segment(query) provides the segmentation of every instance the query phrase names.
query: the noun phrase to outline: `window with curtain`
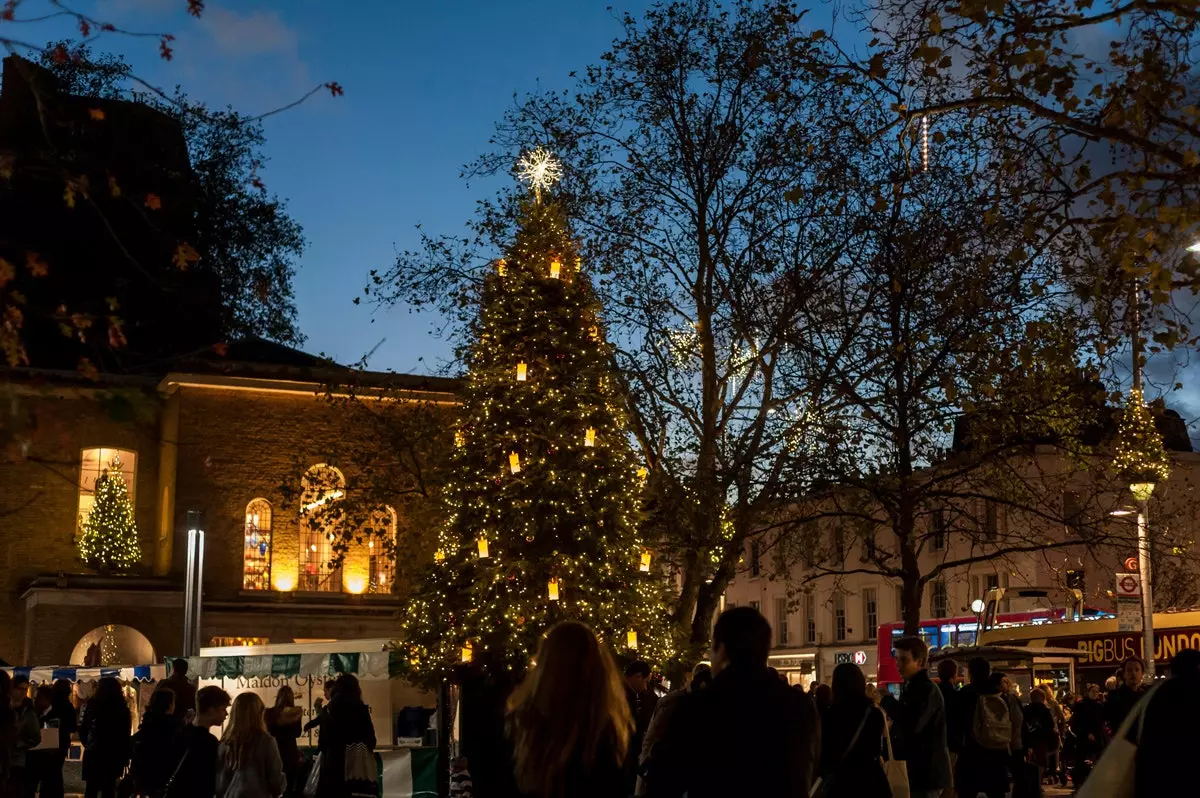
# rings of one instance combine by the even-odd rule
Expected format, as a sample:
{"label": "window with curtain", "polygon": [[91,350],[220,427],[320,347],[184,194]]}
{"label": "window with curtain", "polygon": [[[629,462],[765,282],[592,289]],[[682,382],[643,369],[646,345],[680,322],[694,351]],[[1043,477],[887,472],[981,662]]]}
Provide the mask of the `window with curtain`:
{"label": "window with curtain", "polygon": [[817,638],[816,625],[815,599],[811,594],[807,594],[804,599],[805,633],[805,642],[808,644],[815,644]]}
{"label": "window with curtain", "polygon": [[947,586],[944,581],[936,581],[931,583],[931,614],[933,618],[944,618],[949,617],[949,600]]}
{"label": "window with curtain", "polygon": [[130,502],[136,506],[136,477],[137,455],[135,451],[109,447],[84,448],[81,452],[77,520],[77,531],[82,528],[84,522],[93,505],[96,480],[106,471],[113,475],[119,474],[125,481]]}
{"label": "window with curtain", "polygon": [[788,612],[787,597],[778,597],[775,601],[776,629],[776,646],[780,647],[789,645]]}
{"label": "window with curtain", "polygon": [[846,598],[845,593],[836,593],[834,599],[835,639],[840,642],[845,641],[847,637]]}
{"label": "window with curtain", "polygon": [[301,508],[301,545],[298,590],[312,592],[340,592],[342,588],[341,568],[333,566],[333,541],[340,531],[340,514],[336,505],[345,495],[346,485],[344,477],[338,469],[325,463],[310,467],[302,479]]}
{"label": "window with curtain", "polygon": [[271,506],[265,499],[256,498],[247,505],[245,513],[243,586],[243,590],[270,590],[271,540]]}
{"label": "window with curtain", "polygon": [[878,603],[877,592],[875,588],[867,588],[862,591],[862,596],[864,611],[865,640],[875,640],[877,637],[879,622],[878,621]]}

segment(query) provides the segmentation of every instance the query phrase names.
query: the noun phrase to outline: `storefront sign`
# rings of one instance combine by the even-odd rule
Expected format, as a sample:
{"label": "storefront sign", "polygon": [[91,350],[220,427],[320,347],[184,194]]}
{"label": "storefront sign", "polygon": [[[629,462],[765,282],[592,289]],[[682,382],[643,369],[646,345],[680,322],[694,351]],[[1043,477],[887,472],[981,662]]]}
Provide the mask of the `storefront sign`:
{"label": "storefront sign", "polygon": [[772,658],[768,663],[777,670],[798,669],[809,672],[815,669],[814,657],[811,655],[807,657],[790,657]]}
{"label": "storefront sign", "polygon": [[852,652],[835,652],[834,657],[834,665],[849,664],[853,664],[861,666],[866,664],[868,656],[866,651],[856,651]]}
{"label": "storefront sign", "polygon": [[[1074,638],[1060,638],[1046,641],[1049,646],[1079,649],[1088,655],[1079,661],[1080,666],[1119,666],[1128,656],[1143,658],[1143,639],[1141,634],[1124,634],[1116,633]],[[1191,649],[1200,650],[1200,627],[1155,631],[1155,663],[1168,664],[1180,650]]]}

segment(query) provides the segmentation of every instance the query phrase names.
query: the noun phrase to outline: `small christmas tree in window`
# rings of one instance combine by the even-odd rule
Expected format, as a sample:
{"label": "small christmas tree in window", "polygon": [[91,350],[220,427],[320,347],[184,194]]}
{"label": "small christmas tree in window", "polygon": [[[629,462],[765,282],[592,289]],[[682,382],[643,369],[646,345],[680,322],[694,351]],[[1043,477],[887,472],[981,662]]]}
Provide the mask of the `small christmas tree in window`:
{"label": "small christmas tree in window", "polygon": [[112,470],[106,469],[95,482],[93,505],[83,525],[82,533],[78,541],[78,548],[82,560],[91,567],[104,571],[125,571],[135,566],[141,557],[133,508],[125,481],[120,472],[118,462],[111,465]]}

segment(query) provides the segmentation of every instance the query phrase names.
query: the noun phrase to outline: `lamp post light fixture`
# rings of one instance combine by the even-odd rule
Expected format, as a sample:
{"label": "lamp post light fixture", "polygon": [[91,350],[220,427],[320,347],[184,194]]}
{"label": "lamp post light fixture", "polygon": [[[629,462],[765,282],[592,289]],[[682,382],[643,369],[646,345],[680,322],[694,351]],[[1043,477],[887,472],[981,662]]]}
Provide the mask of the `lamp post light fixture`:
{"label": "lamp post light fixture", "polygon": [[1138,543],[1138,562],[1142,609],[1143,658],[1145,665],[1145,675],[1152,680],[1155,676],[1155,648],[1153,626],[1153,606],[1151,572],[1151,560],[1148,512],[1148,502],[1156,486],[1155,482],[1135,482],[1130,485],[1130,491],[1133,497],[1138,503],[1137,527]]}

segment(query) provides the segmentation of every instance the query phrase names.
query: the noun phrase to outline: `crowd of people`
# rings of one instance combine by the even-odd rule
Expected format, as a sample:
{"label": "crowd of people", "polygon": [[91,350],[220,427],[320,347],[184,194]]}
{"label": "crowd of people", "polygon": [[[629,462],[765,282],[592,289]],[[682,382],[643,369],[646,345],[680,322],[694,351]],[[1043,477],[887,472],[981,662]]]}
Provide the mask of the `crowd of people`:
{"label": "crowd of people", "polygon": [[[39,686],[30,699],[28,677],[0,672],[0,695],[10,697],[0,708],[0,798],[64,798],[63,769],[73,733],[83,745],[82,771],[86,798],[274,798],[287,795],[311,798],[374,798],[378,792],[374,727],[355,675],[344,675],[326,683],[325,700],[311,726],[318,726],[318,756],[309,764],[299,750],[302,716],[290,687],[281,687],[270,710],[256,693],[242,693],[233,699],[217,685],[197,689],[187,675],[187,660],[175,660],[172,674],[149,695],[136,733],[132,728],[133,719],[119,680],[103,677],[79,712],[71,701],[72,685],[65,681]],[[58,729],[58,747],[47,747],[43,740],[43,729]]]}
{"label": "crowd of people", "polygon": [[[477,785],[480,798],[519,796],[523,798],[725,798],[732,795],[838,798],[886,798],[903,793],[918,798],[997,798],[1042,795],[1043,782],[1066,779],[1071,761],[1079,779],[1132,712],[1143,714],[1136,772],[1138,798],[1188,794],[1191,787],[1183,753],[1200,749],[1200,651],[1179,652],[1170,676],[1151,692],[1143,685],[1141,662],[1131,659],[1104,699],[1094,684],[1079,701],[1038,686],[1023,703],[1012,680],[980,657],[969,661],[964,679],[957,664],[943,660],[931,675],[927,645],[917,636],[896,640],[896,661],[904,681],[898,696],[876,693],[856,664],[837,665],[830,682],[808,692],[790,684],[767,665],[772,633],[766,620],[753,608],[738,606],[720,615],[714,629],[710,664],[697,666],[687,687],[659,696],[649,682],[649,666],[631,662],[621,674],[614,658],[591,629],[574,621],[557,624],[544,638],[533,669],[509,700],[507,723],[514,775],[511,791]],[[467,762],[459,760],[452,779],[454,796],[472,794]]]}

